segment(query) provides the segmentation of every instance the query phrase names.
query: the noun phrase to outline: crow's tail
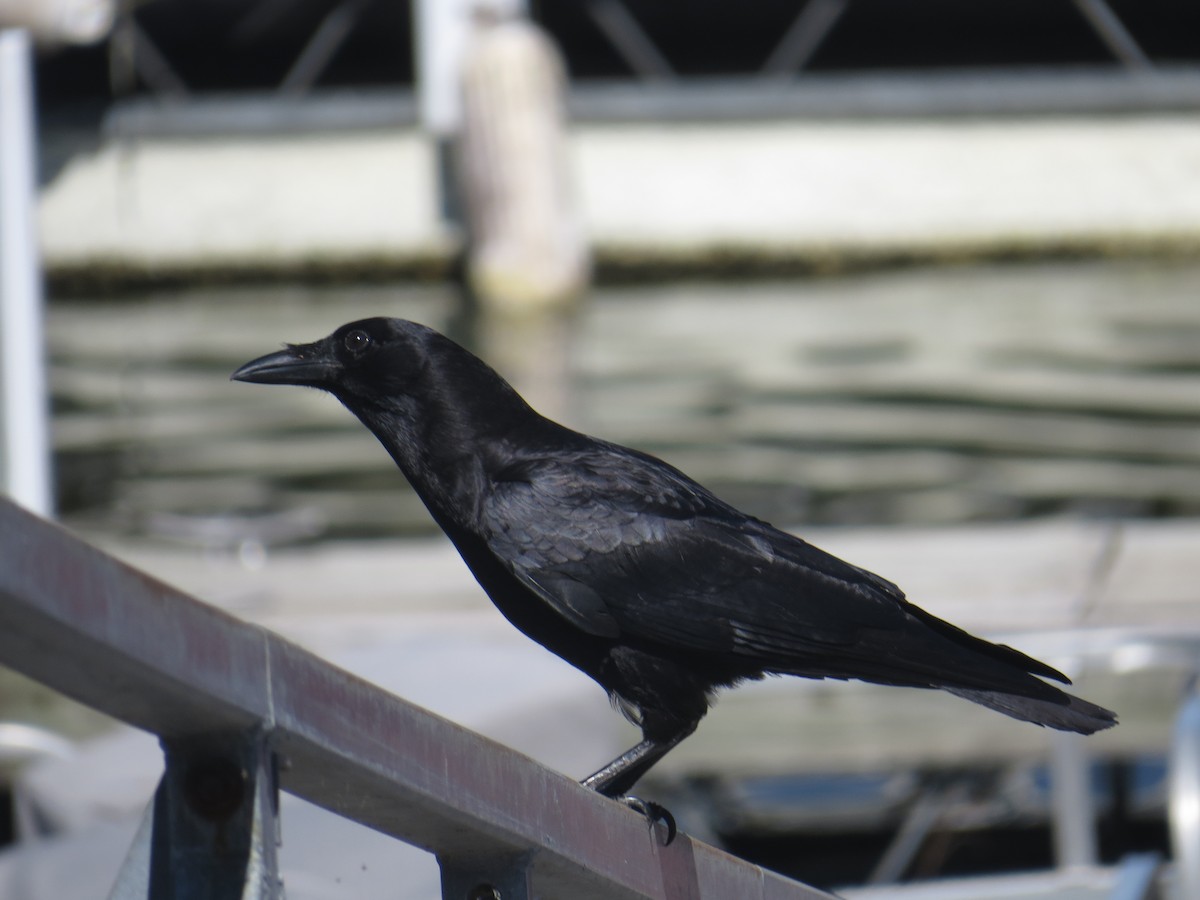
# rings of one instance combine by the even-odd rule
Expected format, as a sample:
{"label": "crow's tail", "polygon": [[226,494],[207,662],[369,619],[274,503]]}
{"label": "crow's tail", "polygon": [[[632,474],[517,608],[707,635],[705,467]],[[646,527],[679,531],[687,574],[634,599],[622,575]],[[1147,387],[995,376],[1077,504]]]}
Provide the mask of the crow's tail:
{"label": "crow's tail", "polygon": [[1116,714],[1109,710],[1064,692],[1056,691],[1059,696],[1053,699],[1038,699],[997,691],[945,687],[948,692],[1017,719],[1064,731],[1089,734],[1112,727],[1117,723]]}

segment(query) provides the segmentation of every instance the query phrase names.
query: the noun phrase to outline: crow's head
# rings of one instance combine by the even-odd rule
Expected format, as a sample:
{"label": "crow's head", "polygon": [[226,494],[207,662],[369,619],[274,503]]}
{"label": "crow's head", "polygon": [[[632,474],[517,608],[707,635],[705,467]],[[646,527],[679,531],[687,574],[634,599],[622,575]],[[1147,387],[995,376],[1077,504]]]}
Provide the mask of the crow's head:
{"label": "crow's head", "polygon": [[329,391],[345,402],[358,398],[404,395],[410,393],[427,368],[431,342],[446,341],[426,326],[400,319],[372,318],[346,324],[321,340],[306,344],[289,344],[282,350],[248,362],[232,374],[232,380],[266,384],[287,384],[308,386]]}
{"label": "crow's head", "polygon": [[437,440],[467,445],[480,438],[538,418],[508,384],[487,365],[459,345],[426,326],[400,319],[370,318],[343,325],[327,337],[309,344],[289,344],[282,350],[248,362],[232,374],[232,380],[264,384],[287,384],[313,387],[330,392],[367,425],[398,456],[401,445],[411,447]]}

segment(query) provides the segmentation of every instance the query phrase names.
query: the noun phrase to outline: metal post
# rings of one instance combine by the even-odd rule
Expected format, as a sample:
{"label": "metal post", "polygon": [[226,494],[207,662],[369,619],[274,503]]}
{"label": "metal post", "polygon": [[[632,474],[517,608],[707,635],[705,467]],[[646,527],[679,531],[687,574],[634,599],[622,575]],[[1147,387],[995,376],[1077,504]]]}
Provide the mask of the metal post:
{"label": "metal post", "polygon": [[204,736],[164,742],[166,771],[107,900],[198,900],[212,898],[238,898],[242,900],[272,900],[283,896],[277,871],[278,819],[278,789],[274,761],[261,730]]}
{"label": "metal post", "polygon": [[1051,781],[1055,854],[1059,868],[1084,868],[1094,866],[1098,859],[1095,829],[1095,815],[1090,776],[1091,771],[1089,755],[1082,736],[1055,731],[1051,737]]}
{"label": "metal post", "polygon": [[1181,897],[1200,897],[1200,695],[1193,686],[1177,718],[1170,753],[1170,768],[1168,812],[1172,853],[1175,864],[1175,875]]}
{"label": "metal post", "polygon": [[282,896],[277,870],[278,818],[278,793],[272,757],[260,732],[220,735],[163,741],[167,768],[154,799],[154,821],[150,855],[149,900],[206,900],[210,898],[234,898],[268,900]]}
{"label": "metal post", "polygon": [[477,11],[490,10],[511,16],[524,15],[528,0],[419,0],[413,4],[417,91],[422,127],[437,138],[449,138],[457,132],[461,121],[460,68],[473,17]]}
{"label": "metal post", "polygon": [[462,226],[460,204],[455,192],[451,142],[460,129],[462,120],[461,73],[462,58],[471,28],[472,17],[478,9],[502,10],[514,15],[524,13],[527,0],[418,0],[412,5],[416,62],[416,86],[421,125],[433,139],[436,171],[436,204],[446,224]]}
{"label": "metal post", "polygon": [[32,60],[29,34],[22,29],[0,30],[0,176],[0,438],[3,442],[0,463],[0,489],[27,508],[42,515],[52,514],[52,504],[42,323],[42,296],[36,234],[36,210]]}
{"label": "metal post", "polygon": [[438,857],[442,875],[442,900],[531,900],[534,896],[531,885],[531,854],[524,854],[513,858],[490,860],[481,858],[477,855],[465,859]]}

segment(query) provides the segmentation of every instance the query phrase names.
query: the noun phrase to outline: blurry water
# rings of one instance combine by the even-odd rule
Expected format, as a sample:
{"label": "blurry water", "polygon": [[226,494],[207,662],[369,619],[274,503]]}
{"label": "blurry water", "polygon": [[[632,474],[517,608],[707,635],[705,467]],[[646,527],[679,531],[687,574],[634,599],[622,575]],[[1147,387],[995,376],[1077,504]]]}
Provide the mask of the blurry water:
{"label": "blurry water", "polygon": [[947,523],[1059,515],[1179,516],[1200,514],[1200,263],[1090,262],[926,269],[802,281],[674,284],[598,289],[573,321],[550,326],[466,328],[451,288],[401,285],[198,287],[126,298],[54,297],[49,315],[60,506],[66,521],[87,527],[221,543],[249,533],[275,543],[331,536],[409,533],[433,529],[423,510],[375,440],[332,399],[315,391],[230,383],[232,368],[287,341],[311,340],[354,318],[375,314],[410,317],[469,340],[544,409],[571,426],[659,454],[747,510],[779,523]]}

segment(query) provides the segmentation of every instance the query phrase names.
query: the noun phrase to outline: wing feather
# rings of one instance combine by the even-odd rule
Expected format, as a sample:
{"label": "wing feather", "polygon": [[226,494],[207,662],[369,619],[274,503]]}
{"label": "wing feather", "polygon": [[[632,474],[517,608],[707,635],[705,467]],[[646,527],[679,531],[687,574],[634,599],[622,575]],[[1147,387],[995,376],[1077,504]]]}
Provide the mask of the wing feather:
{"label": "wing feather", "polygon": [[800,540],[738,513],[685,477],[656,460],[638,467],[639,455],[625,452],[614,465],[611,453],[524,460],[502,472],[484,506],[484,533],[490,550],[541,599],[576,626],[592,634],[661,643],[684,650],[728,653],[776,664],[860,642],[865,618],[875,629],[895,624],[903,617],[895,603],[904,597],[894,585],[841,561]]}
{"label": "wing feather", "polygon": [[966,689],[1005,690],[1032,696],[1055,691],[1026,673],[1067,681],[1059,672],[1010,648],[976,638],[914,606],[894,584],[729,507],[676,470],[655,459],[612,445],[598,445],[574,454],[524,459],[501,473],[483,507],[483,529],[490,551],[539,598],[578,628],[593,635],[666,647],[673,651],[722,655],[731,666],[750,672],[772,672]]}

